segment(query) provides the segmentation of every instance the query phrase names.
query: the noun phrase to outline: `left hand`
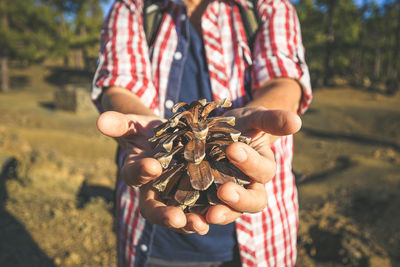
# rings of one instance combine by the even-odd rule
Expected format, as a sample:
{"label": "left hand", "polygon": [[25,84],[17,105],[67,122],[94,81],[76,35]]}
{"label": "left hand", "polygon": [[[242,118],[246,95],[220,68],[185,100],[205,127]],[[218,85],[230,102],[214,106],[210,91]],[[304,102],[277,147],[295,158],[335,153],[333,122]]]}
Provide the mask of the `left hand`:
{"label": "left hand", "polygon": [[218,197],[228,205],[221,204],[209,207],[206,217],[207,223],[220,224],[227,224],[233,222],[245,212],[254,213],[261,211],[267,206],[267,196],[265,188],[265,184],[271,180],[275,175],[276,169],[276,164],[274,155],[270,147],[279,137],[296,133],[301,127],[301,118],[295,113],[290,111],[278,110],[268,110],[263,107],[245,107],[228,111],[223,115],[236,117],[236,124],[235,128],[242,132],[242,134],[251,137],[253,141],[248,145],[240,142],[236,142],[228,146],[226,150],[226,154],[229,160],[253,180],[246,188],[231,182],[225,183],[218,188]]}
{"label": "left hand", "polygon": [[143,217],[150,222],[170,229],[177,232],[184,233],[196,233],[203,235],[207,233],[209,229],[209,225],[206,221],[203,216],[192,213],[184,213],[179,207],[167,206],[161,201],[157,191],[153,187],[151,182],[159,176],[162,172],[162,168],[160,164],[156,159],[152,158],[153,150],[147,140],[154,134],[153,128],[161,123],[161,119],[155,116],[128,114],[123,114],[118,112],[110,111],[102,114],[98,120],[97,125],[100,132],[107,136],[115,138],[118,142],[120,146],[125,152],[126,156],[120,171],[120,178],[133,188],[139,188],[140,192],[139,203],[140,212]]}

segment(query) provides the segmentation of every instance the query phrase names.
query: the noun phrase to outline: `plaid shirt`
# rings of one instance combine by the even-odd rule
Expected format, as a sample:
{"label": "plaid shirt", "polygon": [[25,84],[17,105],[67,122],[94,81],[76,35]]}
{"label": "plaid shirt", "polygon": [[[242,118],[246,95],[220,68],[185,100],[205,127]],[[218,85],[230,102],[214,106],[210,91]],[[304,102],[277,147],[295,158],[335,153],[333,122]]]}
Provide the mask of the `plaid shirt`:
{"label": "plaid shirt", "polygon": [[[287,77],[295,79],[302,85],[303,95],[298,113],[303,113],[307,108],[311,100],[311,89],[308,70],[305,60],[299,23],[294,7],[288,0],[258,0],[257,10],[260,20],[259,30],[252,53],[249,48],[238,5],[246,6],[246,0],[223,0],[210,2],[202,17],[201,27],[210,77],[213,99],[231,98],[234,107],[244,106],[248,100],[245,91],[245,84],[251,79],[252,90],[257,90],[264,83],[273,78],[280,77]],[[178,30],[183,20],[187,19],[185,7],[171,0],[162,0],[161,8],[166,10],[158,33],[152,47],[148,48],[143,27],[143,0],[120,0],[115,2],[106,21],[102,34],[102,44],[98,67],[92,84],[92,98],[99,108],[98,100],[103,88],[114,86],[120,86],[135,93],[150,108],[163,117],[166,108],[170,108],[174,103],[166,97],[170,71],[174,63],[183,58],[178,46]],[[272,146],[277,164],[277,173],[273,180],[265,185],[268,197],[268,205],[263,211],[255,214],[244,214],[235,222],[242,266],[294,266],[296,258],[296,247],[298,216],[298,207],[297,192],[291,166],[293,153],[293,135],[280,138]],[[143,266],[149,251],[149,243],[144,241],[143,230],[150,225],[139,213],[138,195],[139,191],[128,186],[120,178],[116,190],[117,197],[118,259],[119,266]]]}

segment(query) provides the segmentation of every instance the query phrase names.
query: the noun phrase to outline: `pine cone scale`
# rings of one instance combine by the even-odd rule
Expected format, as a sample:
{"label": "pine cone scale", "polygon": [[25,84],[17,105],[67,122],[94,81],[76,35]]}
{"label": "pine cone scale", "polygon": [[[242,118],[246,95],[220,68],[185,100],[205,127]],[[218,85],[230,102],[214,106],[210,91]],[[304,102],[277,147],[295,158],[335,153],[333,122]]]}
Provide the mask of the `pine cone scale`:
{"label": "pine cone scale", "polygon": [[182,177],[179,183],[178,188],[175,194],[175,200],[179,203],[186,206],[193,206],[194,204],[200,196],[200,195],[199,191],[193,189],[190,182],[190,179],[188,179],[187,175],[183,177]]}
{"label": "pine cone scale", "polygon": [[212,174],[210,165],[207,161],[203,160],[200,164],[188,163],[187,166],[187,171],[189,175],[190,179],[190,182],[193,188],[193,189],[201,191],[205,190],[213,183],[214,179],[214,178]]}
{"label": "pine cone scale", "polygon": [[167,184],[171,184],[170,183],[171,178],[175,177],[180,170],[184,167],[184,164],[176,164],[171,168],[166,171],[164,171],[154,183],[153,186],[154,187],[159,191],[165,191]]}
{"label": "pine cone scale", "polygon": [[184,153],[184,157],[188,162],[192,162],[197,164],[201,162],[204,158],[206,154],[205,151],[205,140],[200,140],[196,139],[188,142],[185,147]]}

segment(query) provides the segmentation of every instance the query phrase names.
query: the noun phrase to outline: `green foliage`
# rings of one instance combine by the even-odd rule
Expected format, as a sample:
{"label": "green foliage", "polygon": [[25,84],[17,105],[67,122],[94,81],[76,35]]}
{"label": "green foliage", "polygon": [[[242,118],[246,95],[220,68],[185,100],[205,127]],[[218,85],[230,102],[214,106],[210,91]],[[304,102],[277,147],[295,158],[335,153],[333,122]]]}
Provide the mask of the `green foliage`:
{"label": "green foliage", "polygon": [[[327,85],[334,85],[336,77],[358,86],[365,86],[372,90],[378,84],[389,84],[399,87],[400,83],[400,0],[387,0],[384,5],[378,5],[372,0],[365,0],[359,5],[355,5],[353,0],[297,0],[295,5],[302,27],[303,42],[306,48],[308,64],[310,68],[311,76],[314,86]],[[389,91],[389,87],[383,90]]]}
{"label": "green foliage", "polygon": [[55,14],[51,9],[33,0],[1,0],[1,5],[0,16],[2,17],[0,25],[0,34],[2,37],[0,43],[0,51],[7,51],[7,55],[9,59],[15,59],[28,62],[43,60],[47,55],[53,51],[53,47],[57,43],[58,35],[58,31],[54,24],[54,20]]}
{"label": "green foliage", "polygon": [[0,34],[0,51],[6,51],[7,59],[28,62],[35,62],[43,60],[49,57],[67,57],[72,49],[82,49],[88,51],[92,51],[99,41],[101,27],[103,23],[103,14],[100,3],[108,1],[88,0],[0,0]]}
{"label": "green foliage", "polygon": [[84,1],[78,1],[76,5],[75,15],[75,19],[72,25],[74,31],[74,35],[70,40],[70,44],[72,48],[76,48],[81,49],[84,59],[85,64],[85,68],[88,70],[94,67],[97,55],[97,49],[93,49],[94,46],[98,44],[100,35],[101,28],[103,23],[103,13],[100,4],[101,1],[95,0],[88,0]]}

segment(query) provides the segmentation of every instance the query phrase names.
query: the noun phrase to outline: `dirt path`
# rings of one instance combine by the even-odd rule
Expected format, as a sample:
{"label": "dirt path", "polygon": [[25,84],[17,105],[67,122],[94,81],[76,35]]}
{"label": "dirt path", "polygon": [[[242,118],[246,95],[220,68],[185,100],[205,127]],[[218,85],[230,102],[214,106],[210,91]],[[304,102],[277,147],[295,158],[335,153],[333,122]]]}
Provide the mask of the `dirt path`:
{"label": "dirt path", "polygon": [[397,211],[400,206],[400,196],[398,192],[400,181],[400,105],[399,97],[389,98],[379,95],[348,89],[315,91],[314,103],[304,118],[303,131],[296,138],[294,169],[298,175],[299,194],[301,207],[299,231],[299,255],[298,266],[400,266],[400,215]]}

